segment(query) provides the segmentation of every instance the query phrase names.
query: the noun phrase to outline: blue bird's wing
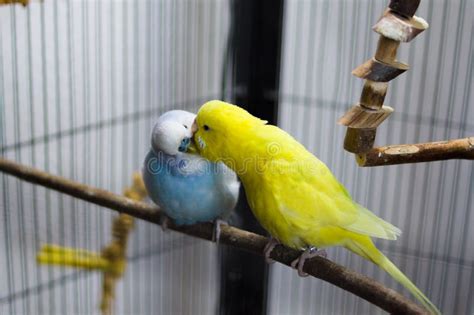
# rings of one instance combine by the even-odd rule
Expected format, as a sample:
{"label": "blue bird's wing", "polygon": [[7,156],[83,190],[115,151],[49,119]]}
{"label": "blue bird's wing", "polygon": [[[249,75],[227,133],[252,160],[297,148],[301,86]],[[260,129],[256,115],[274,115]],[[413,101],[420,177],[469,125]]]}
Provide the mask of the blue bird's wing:
{"label": "blue bird's wing", "polygon": [[161,207],[169,217],[175,220],[176,224],[192,224],[198,222],[209,221],[222,217],[234,208],[238,196],[238,186],[235,194],[235,183],[230,175],[223,172],[222,166],[208,161],[196,155],[184,154],[177,156],[168,156],[162,153],[156,154],[151,150],[144,161],[143,178],[151,199]]}

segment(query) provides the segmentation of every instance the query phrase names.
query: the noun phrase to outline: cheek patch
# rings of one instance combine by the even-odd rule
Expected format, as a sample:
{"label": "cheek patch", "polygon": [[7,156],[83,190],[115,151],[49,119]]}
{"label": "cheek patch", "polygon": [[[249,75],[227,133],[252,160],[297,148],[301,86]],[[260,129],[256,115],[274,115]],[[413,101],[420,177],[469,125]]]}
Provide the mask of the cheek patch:
{"label": "cheek patch", "polygon": [[203,139],[199,136],[196,138],[198,138],[197,141],[200,148],[200,149],[204,149],[206,146],[206,144]]}

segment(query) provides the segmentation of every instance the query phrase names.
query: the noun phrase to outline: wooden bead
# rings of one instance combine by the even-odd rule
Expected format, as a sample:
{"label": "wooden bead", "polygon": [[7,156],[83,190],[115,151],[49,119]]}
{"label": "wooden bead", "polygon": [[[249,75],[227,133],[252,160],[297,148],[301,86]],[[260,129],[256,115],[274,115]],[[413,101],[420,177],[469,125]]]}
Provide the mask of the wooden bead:
{"label": "wooden bead", "polygon": [[419,34],[429,27],[428,23],[424,19],[414,16],[409,18],[405,18],[400,16],[389,10],[387,10],[377,23],[373,26],[373,30],[378,33],[382,35],[395,41],[404,42],[409,42]]}
{"label": "wooden bead", "polygon": [[384,106],[377,110],[368,109],[361,106],[358,104],[355,105],[344,114],[344,116],[339,119],[338,123],[351,128],[358,129],[370,129],[378,127],[393,111],[392,107]]}
{"label": "wooden bead", "polygon": [[367,152],[372,149],[375,139],[376,133],[376,129],[361,129],[347,128],[347,130],[344,142],[344,150],[354,153],[359,153],[359,154]]}
{"label": "wooden bead", "polygon": [[404,72],[409,69],[408,65],[398,62],[393,62],[389,64],[379,61],[374,58],[372,58],[352,71],[352,74],[360,78],[378,82],[387,82],[393,79]]}
{"label": "wooden bead", "polygon": [[366,80],[361,95],[359,103],[364,107],[375,110],[380,109],[383,105],[384,100],[387,92],[388,86],[388,82],[378,82]]}
{"label": "wooden bead", "polygon": [[380,36],[377,46],[377,49],[374,58],[379,61],[389,64],[395,62],[396,62],[396,57],[398,48],[400,44],[400,42],[391,39],[383,36]]}
{"label": "wooden bead", "polygon": [[419,5],[421,0],[391,0],[389,6],[389,8],[397,13],[406,17],[412,17],[415,13]]}

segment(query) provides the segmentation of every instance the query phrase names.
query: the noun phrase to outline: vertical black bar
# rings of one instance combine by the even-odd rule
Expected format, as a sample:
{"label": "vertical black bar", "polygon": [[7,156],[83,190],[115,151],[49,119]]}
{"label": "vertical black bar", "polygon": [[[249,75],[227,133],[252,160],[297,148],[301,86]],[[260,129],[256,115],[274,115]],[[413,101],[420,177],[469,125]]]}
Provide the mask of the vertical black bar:
{"label": "vertical black bar", "polygon": [[[232,70],[233,102],[238,105],[244,107],[253,114],[275,125],[278,115],[278,97],[283,9],[283,0],[243,0],[232,2],[231,10],[232,22],[229,47],[232,58]],[[263,258],[222,247],[221,252],[221,296],[219,314],[265,314],[266,310],[268,269]],[[266,234],[253,216],[246,202],[243,191],[232,223],[242,228],[261,234]]]}
{"label": "vertical black bar", "polygon": [[278,96],[280,65],[281,42],[283,18],[283,0],[244,0],[242,1],[234,1],[232,7],[233,29],[233,67],[234,71],[233,82],[235,89],[234,102],[240,106],[244,107],[254,115],[267,120],[272,124],[276,123],[278,112]]}

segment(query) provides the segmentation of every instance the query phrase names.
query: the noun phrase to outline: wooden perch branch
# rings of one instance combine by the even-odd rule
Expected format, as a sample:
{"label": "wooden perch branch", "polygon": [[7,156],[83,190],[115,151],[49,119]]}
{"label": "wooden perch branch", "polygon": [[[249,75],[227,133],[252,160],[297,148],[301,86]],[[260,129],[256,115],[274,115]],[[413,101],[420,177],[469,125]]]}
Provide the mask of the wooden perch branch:
{"label": "wooden perch branch", "polygon": [[356,155],[356,159],[359,166],[367,167],[411,163],[427,162],[454,159],[465,159],[474,160],[474,136],[468,138],[436,142],[413,144],[393,145],[382,147],[373,148],[367,153]]}
{"label": "wooden perch branch", "polygon": [[[141,202],[134,201],[107,191],[82,184],[4,159],[0,159],[0,171],[10,174],[26,181],[46,187],[95,204],[141,219],[154,223],[159,223],[160,211],[157,207]],[[304,272],[331,283],[366,300],[390,313],[399,314],[427,314],[424,309],[395,291],[370,278],[339,265],[321,257],[316,257],[304,265]],[[220,243],[253,253],[261,256],[268,239],[262,236],[230,226],[222,226],[221,230]],[[176,226],[170,222],[168,228],[189,235],[212,241],[213,233],[213,224],[205,223],[189,226]],[[278,244],[272,252],[271,258],[287,266],[302,253]]]}

